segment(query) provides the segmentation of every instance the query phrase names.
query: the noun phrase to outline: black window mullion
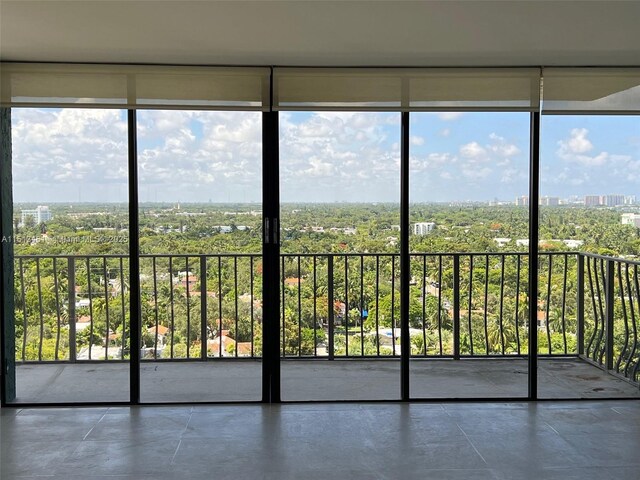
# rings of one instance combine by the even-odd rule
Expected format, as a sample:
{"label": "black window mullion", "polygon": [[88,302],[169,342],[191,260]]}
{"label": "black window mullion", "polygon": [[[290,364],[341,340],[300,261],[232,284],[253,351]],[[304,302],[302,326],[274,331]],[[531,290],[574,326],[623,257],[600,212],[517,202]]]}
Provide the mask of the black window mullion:
{"label": "black window mullion", "polygon": [[129,337],[130,343],[130,404],[140,404],[140,338],[141,320],[140,287],[139,267],[140,263],[139,234],[139,220],[138,211],[139,207],[138,190],[137,153],[137,116],[135,110],[128,110],[128,179],[129,223],[129,269],[130,277],[129,281],[130,289],[130,321],[129,325],[130,329]]}
{"label": "black window mullion", "polygon": [[540,147],[540,112],[532,112],[530,118],[530,136],[529,217],[529,248],[528,257],[529,267],[528,278],[529,314],[528,319],[529,323],[528,328],[528,399],[533,400],[537,399],[537,387],[538,383],[537,372],[537,352],[538,348],[537,327],[538,270],[538,257],[539,249],[538,240],[539,218],[539,181]]}
{"label": "black window mullion", "polygon": [[401,339],[401,400],[406,401],[410,400],[410,373],[409,366],[411,345],[409,335],[409,308],[410,268],[409,245],[409,144],[410,140],[409,131],[409,112],[401,112],[401,127],[400,198],[400,315]]}

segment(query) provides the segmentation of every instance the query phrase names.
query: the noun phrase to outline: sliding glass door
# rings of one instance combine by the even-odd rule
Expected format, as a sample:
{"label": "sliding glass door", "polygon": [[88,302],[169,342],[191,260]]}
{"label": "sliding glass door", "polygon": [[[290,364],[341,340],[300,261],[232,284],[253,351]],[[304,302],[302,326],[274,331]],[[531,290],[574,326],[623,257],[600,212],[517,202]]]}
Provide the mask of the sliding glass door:
{"label": "sliding glass door", "polygon": [[400,115],[396,113],[352,112],[281,113],[280,126],[281,251],[280,262],[280,350],[283,400],[355,400],[398,399],[400,394],[400,274],[399,247],[400,225],[399,196]]}
{"label": "sliding glass door", "polygon": [[526,397],[528,393],[528,321],[529,177],[529,114],[525,112],[438,112],[411,114],[410,217],[411,278],[409,318],[411,350],[411,395],[416,398],[473,398]]}
{"label": "sliding glass door", "polygon": [[261,197],[262,193],[261,116],[260,112],[207,112],[176,110],[142,110],[137,115],[140,243],[141,359],[141,402],[256,401],[261,399],[262,313]]}
{"label": "sliding glass door", "polygon": [[12,214],[14,235],[4,239],[13,243],[13,285],[16,374],[15,403],[46,403],[125,402],[129,400],[130,317],[131,292],[129,288],[127,129],[126,110],[35,108],[17,108],[12,110],[12,166],[13,210]]}

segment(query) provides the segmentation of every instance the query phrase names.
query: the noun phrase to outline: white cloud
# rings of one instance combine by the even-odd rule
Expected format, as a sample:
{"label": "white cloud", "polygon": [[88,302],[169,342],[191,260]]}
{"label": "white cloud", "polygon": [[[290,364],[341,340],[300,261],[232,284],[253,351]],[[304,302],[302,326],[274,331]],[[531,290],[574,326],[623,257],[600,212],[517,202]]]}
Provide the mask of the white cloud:
{"label": "white cloud", "polygon": [[438,135],[443,137],[447,137],[450,135],[451,131],[449,128],[444,128],[438,132]]}
{"label": "white cloud", "polygon": [[443,120],[444,121],[450,121],[455,120],[461,117],[464,113],[462,112],[441,112],[437,114],[439,119]]}
{"label": "white cloud", "polygon": [[464,167],[460,170],[463,176],[473,182],[476,181],[485,179],[492,173],[491,169],[487,167],[479,168],[474,168],[466,166],[462,166]]}
{"label": "white cloud", "polygon": [[585,167],[599,167],[610,163],[617,164],[623,164],[630,161],[631,157],[627,155],[612,155],[605,151],[602,151],[596,154],[589,155],[585,154],[594,150],[594,146],[591,141],[587,138],[588,130],[584,128],[575,128],[571,130],[569,139],[559,140],[556,153],[558,157],[568,162],[576,163]]}
{"label": "white cloud", "polygon": [[514,144],[508,143],[504,137],[500,136],[495,133],[491,133],[489,136],[491,143],[487,147],[490,151],[499,155],[503,157],[512,157],[520,153],[520,149]]}
{"label": "white cloud", "polygon": [[467,144],[461,146],[459,150],[462,157],[467,158],[476,159],[481,157],[485,157],[487,152],[480,144],[474,141]]}
{"label": "white cloud", "polygon": [[424,137],[420,136],[410,136],[410,141],[411,145],[417,146],[421,146],[424,145],[425,141]]}
{"label": "white cloud", "polygon": [[589,139],[587,138],[588,130],[584,128],[576,128],[571,130],[569,140],[561,141],[559,143],[562,149],[571,154],[578,154],[587,152],[593,149],[593,145]]}

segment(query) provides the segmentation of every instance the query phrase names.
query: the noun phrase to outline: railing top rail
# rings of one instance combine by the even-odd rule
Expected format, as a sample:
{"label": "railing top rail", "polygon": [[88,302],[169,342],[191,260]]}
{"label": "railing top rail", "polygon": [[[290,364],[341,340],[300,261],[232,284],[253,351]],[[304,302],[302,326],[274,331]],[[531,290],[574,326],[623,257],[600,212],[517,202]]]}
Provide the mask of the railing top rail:
{"label": "railing top rail", "polygon": [[[178,253],[174,254],[166,253],[158,253],[154,254],[140,254],[140,258],[190,258],[211,257],[215,258],[220,257],[251,257],[256,258],[262,256],[262,253],[196,253],[190,254]],[[333,252],[328,253],[281,253],[280,256],[285,257],[343,257],[347,256],[360,257],[389,257],[393,256],[398,257],[401,253],[390,253],[386,252],[376,253],[367,253],[345,252],[341,253]],[[18,258],[28,259],[42,258],[40,259],[55,258],[128,258],[130,254],[95,254],[75,253],[73,254],[18,254],[13,257]],[[449,256],[453,257],[458,256],[527,256],[529,252],[410,252],[410,256]],[[547,252],[541,251],[538,255],[583,255],[592,257],[622,261],[631,263],[635,261],[612,257],[599,255],[590,253],[571,251],[553,251]]]}
{"label": "railing top rail", "polygon": [[634,265],[640,265],[640,261],[634,260],[625,259],[618,257],[609,256],[591,253],[585,252],[580,253],[586,257],[604,260],[609,260],[627,264]]}

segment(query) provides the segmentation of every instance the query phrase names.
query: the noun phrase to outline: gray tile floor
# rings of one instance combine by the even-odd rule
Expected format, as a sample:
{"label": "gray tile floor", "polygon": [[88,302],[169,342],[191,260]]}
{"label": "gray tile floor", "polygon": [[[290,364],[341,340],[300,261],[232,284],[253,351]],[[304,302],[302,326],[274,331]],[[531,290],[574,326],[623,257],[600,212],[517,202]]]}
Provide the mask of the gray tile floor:
{"label": "gray tile floor", "polygon": [[[144,363],[141,370],[141,397],[144,402],[154,402],[258,401],[261,395],[261,362],[224,360],[207,362]],[[322,400],[398,400],[400,390],[400,364],[398,360],[287,360],[282,363],[282,399],[289,401]],[[527,361],[520,359],[468,359],[460,360],[413,360],[410,365],[411,379],[411,395],[416,398],[504,398],[527,397]],[[17,401],[22,402],[108,402],[129,400],[129,364],[30,364],[17,366]],[[539,360],[539,394],[541,398],[601,398],[640,397],[640,389],[614,377],[587,363],[574,358]]]}
{"label": "gray tile floor", "polygon": [[640,401],[599,401],[519,403],[422,403],[246,405],[114,408],[0,409],[0,476],[1,480],[28,479],[74,480],[123,479],[177,480],[300,479],[479,480],[570,479],[640,478]]}

